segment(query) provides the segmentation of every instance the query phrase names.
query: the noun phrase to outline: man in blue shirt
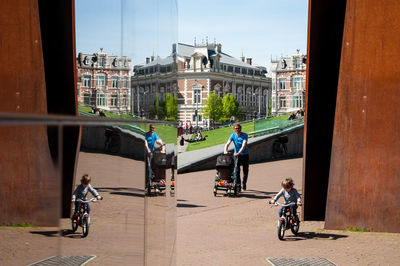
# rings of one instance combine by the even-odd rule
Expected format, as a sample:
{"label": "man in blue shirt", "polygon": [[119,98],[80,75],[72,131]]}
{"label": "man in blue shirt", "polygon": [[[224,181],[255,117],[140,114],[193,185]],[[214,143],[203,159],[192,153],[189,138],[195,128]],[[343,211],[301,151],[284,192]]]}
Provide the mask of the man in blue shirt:
{"label": "man in blue shirt", "polygon": [[152,177],[151,163],[153,154],[155,150],[155,143],[157,143],[162,146],[161,153],[165,153],[165,146],[162,141],[160,137],[155,133],[155,128],[156,128],[154,124],[150,124],[149,128],[149,132],[145,133],[145,145],[146,151],[147,169],[147,173],[146,177],[147,177],[146,187],[150,181]]}
{"label": "man in blue shirt", "polygon": [[241,124],[234,124],[233,128],[235,132],[230,137],[226,144],[224,149],[224,153],[227,154],[230,143],[233,141],[234,145],[234,149],[235,169],[234,178],[240,189],[240,186],[241,181],[240,176],[240,165],[244,166],[243,167],[243,187],[242,185],[243,190],[246,190],[246,186],[247,182],[249,165],[249,156],[247,144],[248,140],[248,134],[241,132]]}

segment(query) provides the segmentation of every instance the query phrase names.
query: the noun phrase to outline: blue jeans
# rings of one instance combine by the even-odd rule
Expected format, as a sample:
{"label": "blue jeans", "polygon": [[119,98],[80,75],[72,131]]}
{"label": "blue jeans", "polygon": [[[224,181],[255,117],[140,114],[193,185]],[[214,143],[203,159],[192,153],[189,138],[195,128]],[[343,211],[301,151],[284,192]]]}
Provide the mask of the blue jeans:
{"label": "blue jeans", "polygon": [[246,155],[242,155],[236,156],[234,158],[235,167],[233,176],[235,181],[238,186],[240,186],[241,182],[240,173],[240,167],[242,164],[243,168],[243,184],[245,185],[247,182],[249,167],[249,156],[247,153]]}
{"label": "blue jeans", "polygon": [[[292,214],[293,216],[297,215],[297,204],[294,204],[289,206]],[[283,211],[288,207],[281,207],[281,209],[279,211],[279,217],[281,217],[283,213]]]}

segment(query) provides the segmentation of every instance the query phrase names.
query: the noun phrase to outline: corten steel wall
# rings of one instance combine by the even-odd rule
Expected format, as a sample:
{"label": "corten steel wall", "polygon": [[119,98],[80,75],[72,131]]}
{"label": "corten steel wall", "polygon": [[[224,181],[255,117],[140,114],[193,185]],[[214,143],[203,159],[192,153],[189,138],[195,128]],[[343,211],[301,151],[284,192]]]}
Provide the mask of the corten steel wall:
{"label": "corten steel wall", "polygon": [[302,216],[304,220],[324,220],[328,185],[331,150],[338,78],[341,52],[342,35],[346,0],[330,1],[309,0],[308,37],[306,97],[304,138],[303,197],[304,203]]}
{"label": "corten steel wall", "polygon": [[[59,4],[50,6],[43,6],[44,1],[32,0],[15,0],[13,1],[0,1],[0,28],[1,36],[0,57],[3,62],[0,66],[0,98],[3,102],[0,106],[0,112],[46,114],[50,112],[54,114],[76,114],[74,52],[73,46],[74,42],[73,1],[60,1],[71,8]],[[57,141],[58,132],[44,126],[0,126],[0,224],[27,222],[39,225],[57,225],[60,211],[60,179],[58,175]],[[64,160],[69,162],[64,166],[63,177],[68,180],[71,190],[72,186],[76,152],[80,132],[75,128],[72,135],[69,130],[64,130]],[[45,13],[50,11],[70,28],[69,34],[64,28],[41,27]],[[52,38],[69,42],[69,46],[53,41],[49,43]],[[45,22],[54,26],[60,23]],[[58,49],[58,56],[53,52]],[[52,69],[57,65],[58,71]],[[59,84],[54,84],[57,78]],[[60,38],[56,36],[65,36]]]}
{"label": "corten steel wall", "polygon": [[400,3],[396,0],[384,0],[380,1],[364,0],[348,0],[347,4],[340,71],[330,173],[325,227],[331,229],[355,227],[377,231],[400,232],[400,140],[399,135],[400,129],[399,112],[400,94],[400,15]]}

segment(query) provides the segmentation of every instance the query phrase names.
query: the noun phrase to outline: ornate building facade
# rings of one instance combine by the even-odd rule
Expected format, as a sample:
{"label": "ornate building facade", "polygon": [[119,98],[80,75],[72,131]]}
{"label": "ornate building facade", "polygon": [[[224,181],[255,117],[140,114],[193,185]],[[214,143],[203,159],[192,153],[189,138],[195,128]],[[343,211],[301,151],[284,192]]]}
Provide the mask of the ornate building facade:
{"label": "ornate building facade", "polygon": [[300,109],[304,109],[305,99],[306,64],[306,55],[301,55],[298,50],[297,53],[289,57],[283,57],[278,60],[271,61],[271,66],[269,74],[272,80],[272,113],[278,114],[292,112],[296,111]]}
{"label": "ornate building facade", "polygon": [[129,113],[131,109],[130,101],[131,97],[130,85],[132,73],[132,66],[131,59],[125,57],[111,56],[101,51],[93,54],[85,54],[79,53],[77,59],[77,90],[78,103],[81,105],[89,106],[117,113]]}
{"label": "ornate building facade", "polygon": [[221,44],[202,44],[193,46],[179,43],[173,45],[171,56],[164,59],[146,58],[146,64],[135,66],[134,74],[132,78],[133,94],[138,95],[132,98],[133,103],[140,110],[146,114],[150,112],[157,92],[163,98],[164,92],[176,95],[178,99],[178,120],[188,123],[204,125],[204,120],[201,114],[202,109],[209,94],[213,92],[222,97],[229,93],[233,95],[240,105],[243,115],[242,119],[249,119],[257,115],[264,116],[268,113],[269,101],[271,97],[272,85],[271,78],[266,77],[266,68],[253,66],[251,57],[238,59],[222,52]]}

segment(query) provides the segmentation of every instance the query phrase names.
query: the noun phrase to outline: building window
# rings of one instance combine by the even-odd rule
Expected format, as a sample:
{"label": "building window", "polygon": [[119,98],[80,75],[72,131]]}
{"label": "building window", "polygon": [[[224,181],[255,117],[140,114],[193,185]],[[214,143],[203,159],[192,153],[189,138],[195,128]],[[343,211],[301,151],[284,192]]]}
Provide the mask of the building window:
{"label": "building window", "polygon": [[113,88],[118,88],[118,77],[112,77],[112,85],[111,83],[112,87]]}
{"label": "building window", "polygon": [[84,93],[83,96],[83,101],[85,105],[90,105],[90,94],[88,93]]}
{"label": "building window", "polygon": [[99,93],[97,98],[96,105],[99,106],[107,106],[107,95],[103,93]]}
{"label": "building window", "polygon": [[99,56],[98,61],[99,68],[100,67],[104,67],[104,56]]}
{"label": "building window", "polygon": [[128,95],[124,94],[122,100],[122,104],[123,106],[127,106],[127,96]]}
{"label": "building window", "polygon": [[123,82],[123,88],[127,88],[127,84],[128,78],[126,77],[124,77]]}
{"label": "building window", "polygon": [[[196,122],[196,115],[192,115],[192,121]],[[198,115],[198,120],[199,122],[202,121],[202,116],[200,115]]]}
{"label": "building window", "polygon": [[89,87],[90,89],[91,85],[91,76],[89,75],[84,75],[83,78],[83,85],[81,86],[85,87]]}
{"label": "building window", "polygon": [[285,90],[286,88],[286,78],[280,78],[279,81],[279,86],[280,90]]}
{"label": "building window", "polygon": [[272,108],[275,109],[276,109],[276,97],[274,96],[272,96]]}
{"label": "building window", "polygon": [[296,69],[300,68],[300,57],[296,57],[295,60],[295,67]]}
{"label": "building window", "polygon": [[103,75],[99,76],[97,76],[97,86],[105,86],[106,84],[106,77]]}
{"label": "building window", "polygon": [[290,107],[293,108],[300,108],[300,101],[299,96],[295,95],[291,96],[290,97]]}
{"label": "building window", "polygon": [[297,88],[299,89],[303,87],[302,84],[302,82],[303,78],[301,77],[292,77],[291,80],[291,87]]}
{"label": "building window", "polygon": [[195,89],[194,92],[194,98],[193,102],[196,103],[201,103],[201,90],[197,89]]}
{"label": "building window", "polygon": [[280,103],[280,108],[285,108],[286,106],[286,97],[285,96],[281,96],[279,97]]}
{"label": "building window", "polygon": [[118,99],[118,95],[111,95],[111,106],[117,106]]}
{"label": "building window", "polygon": [[272,90],[276,90],[276,79],[272,79]]}

